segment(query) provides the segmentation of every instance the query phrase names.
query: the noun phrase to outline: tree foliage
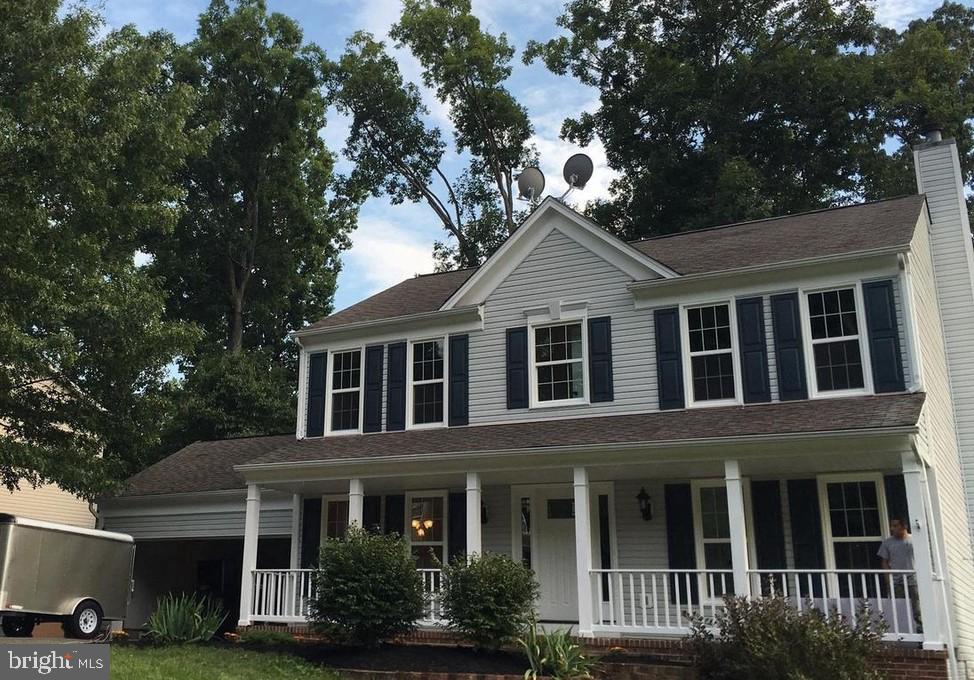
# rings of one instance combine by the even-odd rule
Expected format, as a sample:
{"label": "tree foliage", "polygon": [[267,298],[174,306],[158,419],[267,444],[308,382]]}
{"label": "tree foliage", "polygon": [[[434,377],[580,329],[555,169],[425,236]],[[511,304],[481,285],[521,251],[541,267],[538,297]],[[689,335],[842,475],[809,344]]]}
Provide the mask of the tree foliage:
{"label": "tree foliage", "polygon": [[467,0],[409,0],[391,34],[402,48],[410,50],[423,67],[423,81],[449,109],[455,150],[470,157],[467,169],[455,178],[443,167],[447,145],[442,131],[426,121],[430,113],[416,84],[405,81],[395,59],[383,44],[368,33],[358,32],[348,40],[345,52],[329,66],[328,92],[339,110],[352,118],[344,152],[356,165],[350,180],[350,194],[386,195],[394,202],[426,202],[454,242],[437,242],[434,252],[440,269],[477,265],[493,252],[523,216],[514,203],[513,172],[535,161],[529,140],[533,132],[526,112],[506,87],[514,51],[503,34],[497,37],[482,29]]}
{"label": "tree foliage", "polygon": [[268,13],[263,0],[241,0],[233,4],[214,0],[200,17],[197,36],[175,56],[175,77],[198,92],[198,102],[187,125],[207,131],[213,136],[205,151],[189,160],[181,177],[186,196],[185,209],[172,234],[161,234],[150,246],[153,273],[161,279],[167,293],[168,315],[195,323],[205,333],[199,345],[181,362],[185,383],[171,388],[171,414],[161,455],[197,439],[287,432],[293,428],[297,366],[296,348],[288,339],[288,333],[330,313],[342,249],[348,246],[347,234],[355,224],[357,205],[345,195],[334,171],[334,156],[325,146],[320,132],[325,127],[324,54],[317,46],[305,43],[299,25],[282,14]]}
{"label": "tree foliage", "polygon": [[561,133],[570,140],[585,143],[597,135],[605,145],[609,164],[623,174],[612,186],[612,198],[593,207],[596,218],[617,233],[629,238],[798,211],[915,189],[905,186],[908,148],[925,124],[935,121],[960,140],[965,155],[970,149],[972,10],[948,2],[928,20],[914,22],[903,33],[877,27],[865,1],[805,0],[747,2],[696,0],[626,2],[591,0],[572,0],[558,21],[568,34],[527,48],[526,59],[541,59],[553,72],[571,75],[601,92],[598,109],[566,120]]}
{"label": "tree foliage", "polygon": [[193,331],[179,320],[163,320],[164,296],[153,278],[132,259],[150,232],[165,234],[172,230],[184,192],[173,177],[201,141],[184,123],[196,100],[192,88],[174,81],[168,65],[176,46],[166,34],[141,35],[130,27],[105,33],[98,17],[81,6],[63,11],[58,0],[11,0],[0,9],[0,179],[0,479],[6,487],[53,481],[68,490],[91,498],[107,489],[116,479],[138,467],[158,437],[157,416],[166,365],[193,341]]}

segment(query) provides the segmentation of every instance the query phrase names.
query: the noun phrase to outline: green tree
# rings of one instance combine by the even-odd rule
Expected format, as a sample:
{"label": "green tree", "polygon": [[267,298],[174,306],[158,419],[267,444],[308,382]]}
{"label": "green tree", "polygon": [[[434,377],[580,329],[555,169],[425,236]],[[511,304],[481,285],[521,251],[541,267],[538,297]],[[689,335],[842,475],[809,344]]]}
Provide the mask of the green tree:
{"label": "green tree", "polygon": [[901,32],[890,29],[880,30],[877,40],[876,53],[879,94],[877,113],[891,139],[889,154],[882,154],[863,172],[866,197],[875,198],[914,192],[916,187],[910,146],[921,141],[925,130],[930,127],[941,127],[945,136],[956,138],[967,185],[974,190],[974,133],[970,120],[974,112],[974,8],[947,1],[926,19],[917,19]]}
{"label": "green tree", "polygon": [[182,178],[187,207],[172,234],[161,234],[148,248],[155,258],[150,269],[164,282],[169,316],[194,322],[204,331],[203,339],[181,365],[186,381],[173,389],[170,421],[162,454],[196,439],[283,432],[293,427],[297,356],[289,332],[330,313],[341,252],[348,244],[347,233],[355,224],[357,205],[347,199],[334,172],[334,156],[326,147],[320,133],[325,126],[326,103],[322,91],[324,54],[317,46],[305,43],[300,26],[282,14],[268,13],[263,0],[242,0],[233,4],[214,0],[200,18],[196,38],[182,49],[174,60],[175,77],[200,93],[188,125],[211,131],[212,139],[205,152],[189,160]]}
{"label": "green tree", "polygon": [[482,29],[467,0],[409,0],[391,34],[401,47],[409,50],[422,63],[424,84],[435,91],[438,100],[449,106],[455,150],[469,160],[466,168],[457,176],[451,176],[443,162],[447,144],[440,129],[427,123],[428,112],[417,86],[404,80],[394,57],[368,33],[359,32],[349,39],[344,54],[329,67],[329,94],[339,110],[353,119],[344,154],[357,164],[350,183],[356,193],[387,196],[395,203],[410,201],[427,203],[454,242],[438,242],[433,250],[440,269],[475,266],[491,254],[524,216],[514,203],[514,172],[536,160],[529,141],[533,131],[526,112],[506,87],[514,51],[503,34],[494,36]]}
{"label": "green tree", "polygon": [[168,363],[192,343],[193,331],[179,321],[164,321],[164,297],[155,280],[133,261],[149,232],[164,234],[172,230],[183,193],[174,175],[201,141],[184,123],[194,104],[193,88],[173,81],[168,63],[176,46],[167,34],[141,35],[130,27],[105,33],[99,16],[82,7],[64,9],[58,0],[13,0],[0,7],[0,219],[0,482],[12,489],[19,483],[55,482],[70,491],[92,498],[110,488],[115,481],[139,466],[159,436],[157,416]]}
{"label": "green tree", "polygon": [[583,145],[597,135],[604,143],[610,166],[623,174],[612,186],[612,200],[593,209],[601,224],[628,238],[821,207],[862,193],[861,172],[884,141],[884,124],[874,116],[877,85],[871,53],[875,34],[871,11],[864,1],[815,0],[736,2],[729,0],[652,0],[630,1],[572,0],[558,22],[568,35],[529,45],[524,59],[541,59],[554,73],[569,74],[600,91],[598,110],[565,120],[562,135]]}

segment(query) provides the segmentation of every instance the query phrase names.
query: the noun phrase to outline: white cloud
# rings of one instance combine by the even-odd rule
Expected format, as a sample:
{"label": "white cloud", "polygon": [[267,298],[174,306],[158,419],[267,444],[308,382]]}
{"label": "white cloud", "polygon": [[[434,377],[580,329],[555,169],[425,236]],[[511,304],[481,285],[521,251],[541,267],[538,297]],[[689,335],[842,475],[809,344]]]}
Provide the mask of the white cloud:
{"label": "white cloud", "polygon": [[377,217],[364,217],[359,220],[359,226],[352,235],[352,248],[343,255],[344,268],[342,274],[343,282],[347,284],[354,282],[354,290],[347,291],[361,299],[415,275],[432,272],[434,267],[431,243],[427,235],[418,234],[406,224]]}
{"label": "white cloud", "polygon": [[928,16],[935,8],[941,4],[940,0],[877,0],[875,7],[876,20],[881,24],[900,30],[904,29],[913,19]]}

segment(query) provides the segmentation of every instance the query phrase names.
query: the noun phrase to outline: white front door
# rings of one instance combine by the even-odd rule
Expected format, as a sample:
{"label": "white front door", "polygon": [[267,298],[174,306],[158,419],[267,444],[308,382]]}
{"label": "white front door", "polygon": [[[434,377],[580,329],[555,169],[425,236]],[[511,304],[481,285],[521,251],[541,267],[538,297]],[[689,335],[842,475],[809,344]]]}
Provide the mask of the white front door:
{"label": "white front door", "polygon": [[574,505],[572,487],[539,487],[534,494],[536,502],[533,509],[535,514],[536,534],[535,544],[537,553],[534,566],[540,585],[539,618],[546,621],[578,621],[574,515]]}

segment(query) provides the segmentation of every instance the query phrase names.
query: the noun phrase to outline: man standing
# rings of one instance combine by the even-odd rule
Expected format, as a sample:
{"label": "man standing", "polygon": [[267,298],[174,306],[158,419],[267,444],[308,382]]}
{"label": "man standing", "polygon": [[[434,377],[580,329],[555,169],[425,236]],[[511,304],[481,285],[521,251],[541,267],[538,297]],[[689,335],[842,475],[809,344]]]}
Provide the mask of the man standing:
{"label": "man standing", "polygon": [[[890,518],[890,536],[883,541],[877,553],[881,561],[882,569],[887,570],[912,572],[914,568],[914,553],[911,535],[908,530],[908,521],[902,518]],[[894,597],[901,598],[905,595],[909,598],[911,613],[916,626],[916,632],[922,632],[920,617],[918,595],[914,574],[894,574],[892,577]]]}

